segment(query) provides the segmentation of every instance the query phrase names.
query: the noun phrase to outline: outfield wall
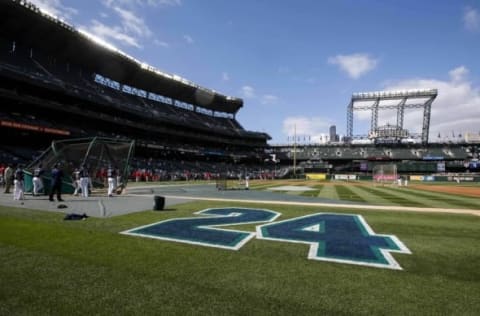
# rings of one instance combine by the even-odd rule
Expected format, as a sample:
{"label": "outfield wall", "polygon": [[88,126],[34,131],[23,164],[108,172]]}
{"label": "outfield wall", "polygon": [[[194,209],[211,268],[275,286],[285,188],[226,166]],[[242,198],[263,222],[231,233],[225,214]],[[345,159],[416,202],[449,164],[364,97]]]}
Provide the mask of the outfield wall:
{"label": "outfield wall", "polygon": [[[480,175],[467,176],[469,175],[460,175],[456,176],[452,175],[443,176],[433,175],[404,175],[409,177],[409,181],[432,182],[480,182]],[[318,180],[323,181],[328,180],[353,181],[358,180],[365,181],[369,181],[373,180],[372,175],[345,174],[337,174],[315,173],[306,173],[304,177],[308,180]],[[396,179],[387,179],[393,181]]]}
{"label": "outfield wall", "polygon": [[[463,176],[465,175],[457,176],[435,176],[410,176],[410,180],[413,181],[432,181],[449,182],[480,182],[480,176]],[[418,180],[415,177],[420,177],[420,179]]]}

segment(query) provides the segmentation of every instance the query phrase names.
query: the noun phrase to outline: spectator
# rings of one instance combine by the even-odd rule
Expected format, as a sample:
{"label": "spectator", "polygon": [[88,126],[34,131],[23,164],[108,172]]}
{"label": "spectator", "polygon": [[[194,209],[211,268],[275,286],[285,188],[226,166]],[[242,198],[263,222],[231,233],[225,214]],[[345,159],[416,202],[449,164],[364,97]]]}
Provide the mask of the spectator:
{"label": "spectator", "polygon": [[2,186],[3,187],[5,183],[4,178],[4,171],[6,167],[2,164],[1,166],[0,164],[0,186]]}
{"label": "spectator", "polygon": [[10,188],[13,183],[14,177],[14,173],[11,164],[8,164],[7,168],[4,171],[5,190],[4,193],[10,193]]}

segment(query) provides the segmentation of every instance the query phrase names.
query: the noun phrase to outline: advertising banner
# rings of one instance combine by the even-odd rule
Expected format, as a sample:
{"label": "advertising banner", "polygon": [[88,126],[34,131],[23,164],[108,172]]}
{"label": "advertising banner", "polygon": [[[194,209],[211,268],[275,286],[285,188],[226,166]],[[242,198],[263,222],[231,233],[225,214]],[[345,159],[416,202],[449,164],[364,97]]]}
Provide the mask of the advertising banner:
{"label": "advertising banner", "polygon": [[326,174],[324,173],[306,173],[306,179],[309,180],[326,180]]}
{"label": "advertising banner", "polygon": [[335,181],[336,180],[356,180],[357,178],[357,176],[355,175],[336,174],[334,176]]}

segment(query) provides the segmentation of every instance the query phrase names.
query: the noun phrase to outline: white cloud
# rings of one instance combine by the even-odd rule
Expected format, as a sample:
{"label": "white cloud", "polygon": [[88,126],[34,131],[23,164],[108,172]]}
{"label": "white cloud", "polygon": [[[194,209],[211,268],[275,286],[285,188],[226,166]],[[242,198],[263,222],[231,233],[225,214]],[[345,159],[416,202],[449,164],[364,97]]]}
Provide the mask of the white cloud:
{"label": "white cloud", "polygon": [[350,78],[356,79],[367,73],[375,68],[377,64],[377,60],[372,58],[367,54],[353,54],[349,55],[338,55],[334,57],[328,57],[328,64],[338,65],[341,69],[347,73]]}
{"label": "white cloud", "polygon": [[464,25],[467,30],[472,31],[480,31],[480,13],[476,10],[472,8],[469,7],[465,9],[465,12],[463,18]]}
{"label": "white cloud", "polygon": [[291,137],[296,134],[298,138],[299,137],[307,136],[311,142],[323,142],[323,140],[326,140],[326,135],[328,134],[328,130],[331,125],[331,121],[325,118],[319,117],[315,117],[296,116],[292,117],[287,117],[283,122],[283,134],[286,136]]}
{"label": "white cloud", "polygon": [[[480,129],[480,89],[474,87],[467,77],[468,69],[462,66],[449,71],[451,78],[449,81],[445,81],[434,79],[411,79],[402,81],[386,86],[385,90],[429,89],[434,88],[438,88],[438,95],[431,108],[430,134],[429,141],[435,141],[439,133],[442,135],[451,135],[453,130],[457,136],[460,132],[462,135],[466,132],[473,132],[477,133]],[[405,128],[414,128],[421,131],[423,120],[423,111],[418,111],[410,113],[405,111]],[[390,123],[395,120],[391,117]]]}
{"label": "white cloud", "polygon": [[276,95],[270,94],[261,94],[257,93],[253,87],[248,85],[244,85],[240,90],[240,94],[242,98],[247,99],[253,100],[262,105],[268,105],[277,104],[279,100],[279,99]]}
{"label": "white cloud", "polygon": [[465,80],[468,75],[469,71],[465,66],[460,66],[450,71],[449,74],[452,81],[456,82]]}
{"label": "white cloud", "polygon": [[229,74],[227,72],[223,72],[222,75],[222,81],[225,81],[226,82],[230,80]]}
{"label": "white cloud", "polygon": [[178,6],[182,5],[182,4],[181,0],[148,0],[145,2],[149,5],[154,6]]}
{"label": "white cloud", "polygon": [[255,89],[253,87],[246,85],[241,88],[241,93],[244,98],[254,98],[256,97],[255,93]]}
{"label": "white cloud", "polygon": [[279,100],[279,99],[276,95],[268,94],[263,94],[257,93],[255,89],[252,86],[246,85],[241,88],[240,93],[240,94],[243,98],[248,99],[254,100],[259,103],[263,105],[270,105],[277,104]]}
{"label": "white cloud", "polygon": [[179,6],[183,5],[181,0],[104,0],[104,3],[108,6],[115,5],[130,6],[128,7],[139,6],[159,6],[164,7]]}
{"label": "white cloud", "polygon": [[[153,33],[147,25],[144,19],[136,14],[133,10],[129,10],[116,5],[117,4],[127,2],[121,1],[108,0],[103,2],[105,6],[118,16],[119,22],[113,25],[108,25],[93,19],[90,26],[84,27],[88,32],[106,41],[112,41],[121,45],[142,48],[142,40],[144,40],[151,37]],[[169,47],[168,43],[154,39],[153,42],[156,46]],[[102,16],[106,15],[104,12]]]}
{"label": "white cloud", "polygon": [[130,46],[135,46],[133,47],[141,48],[140,44],[135,37],[129,35],[124,33],[124,31],[121,27],[115,26],[108,26],[96,20],[92,20],[92,25],[84,28],[90,33],[106,41],[111,40]]}
{"label": "white cloud", "polygon": [[158,40],[159,39],[156,39],[153,41],[155,45],[167,48],[171,47],[170,46],[170,44],[166,42]]}
{"label": "white cloud", "polygon": [[139,17],[132,11],[126,10],[119,7],[114,7],[113,9],[119,16],[121,20],[121,24],[123,29],[125,33],[130,34],[134,34],[143,37],[147,37],[151,36],[152,32],[145,23],[143,19]]}
{"label": "white cloud", "polygon": [[194,42],[193,38],[192,37],[188,35],[184,35],[183,37],[185,41],[189,44],[193,44]]}
{"label": "white cloud", "polygon": [[31,4],[32,3],[45,12],[62,19],[68,20],[74,15],[78,14],[78,10],[71,7],[65,6],[62,2],[62,0],[30,0]]}
{"label": "white cloud", "polygon": [[266,94],[262,96],[261,100],[261,104],[267,105],[276,104],[278,101],[278,97],[274,95]]}

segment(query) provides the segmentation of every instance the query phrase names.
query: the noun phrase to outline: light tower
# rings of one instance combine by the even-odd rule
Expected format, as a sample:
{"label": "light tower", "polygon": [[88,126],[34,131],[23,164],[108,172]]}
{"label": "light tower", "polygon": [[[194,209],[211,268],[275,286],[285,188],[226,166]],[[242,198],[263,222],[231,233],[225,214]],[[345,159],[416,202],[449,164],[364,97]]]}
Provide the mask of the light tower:
{"label": "light tower", "polygon": [[[356,138],[362,138],[367,136],[377,142],[396,142],[406,138],[421,139],[421,144],[427,144],[428,140],[431,110],[431,106],[438,93],[437,89],[430,89],[426,90],[390,91],[369,92],[363,93],[354,93],[347,108],[347,139],[350,141]],[[404,129],[404,115],[405,109],[411,109],[413,108],[423,108],[423,122],[421,134],[410,133],[408,130]],[[368,135],[353,135],[353,117],[354,111],[371,111],[371,126]],[[387,110],[397,110],[396,119],[396,125],[392,125],[378,126],[378,115],[380,110]],[[397,100],[396,104],[392,103]],[[408,101],[413,100],[413,102]]]}

